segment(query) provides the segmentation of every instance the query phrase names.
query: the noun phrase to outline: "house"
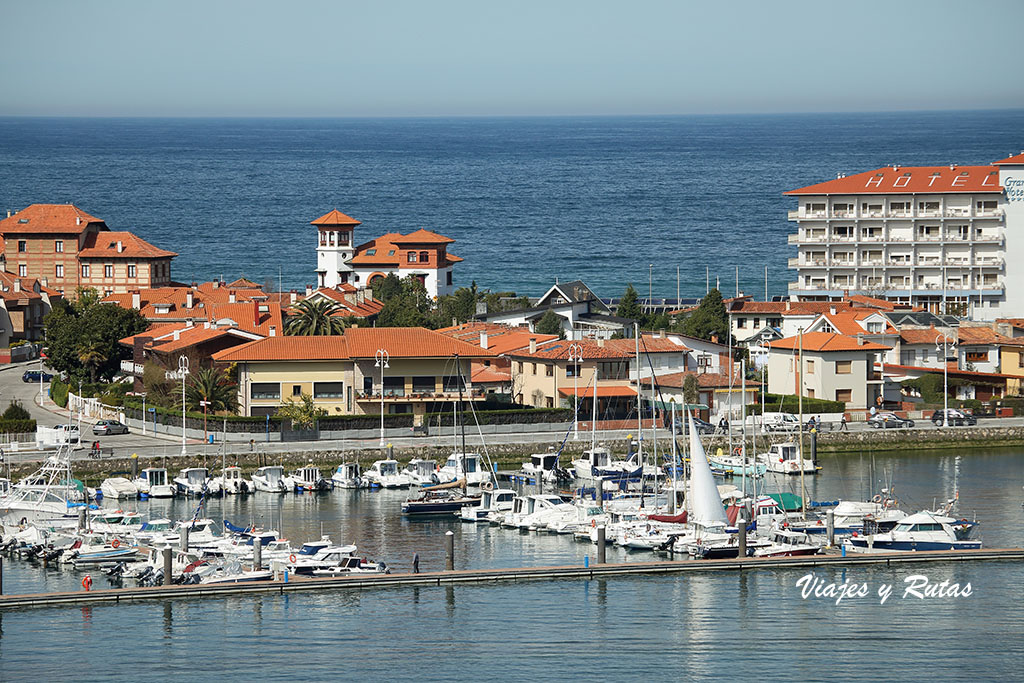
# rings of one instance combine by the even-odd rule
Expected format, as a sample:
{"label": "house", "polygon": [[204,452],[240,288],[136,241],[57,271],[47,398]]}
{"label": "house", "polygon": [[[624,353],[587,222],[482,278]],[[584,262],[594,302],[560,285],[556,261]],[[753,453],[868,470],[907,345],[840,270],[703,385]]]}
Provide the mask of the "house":
{"label": "house", "polygon": [[[748,405],[757,402],[761,386],[759,382],[743,379],[737,372],[730,378],[727,373],[701,373],[693,371],[685,371],[656,376],[654,383],[662,407],[673,402],[680,411],[684,405],[699,412],[699,416],[706,420],[711,419],[711,415],[727,415],[730,421],[741,414],[744,397]],[[698,399],[696,405],[686,404],[683,389],[687,377],[695,377],[698,388]],[[652,381],[649,376],[640,381],[645,394],[650,394]]]}
{"label": "house", "polygon": [[[41,284],[38,279],[18,277],[10,273],[0,271],[0,349],[9,349],[12,342],[28,341],[28,342],[44,340],[44,318],[51,309],[52,303],[61,298],[61,294],[54,290]],[[5,356],[0,352],[0,361]]]}
{"label": "house", "polygon": [[79,287],[96,289],[103,296],[135,289],[166,285],[171,282],[170,261],[178,254],[158,248],[130,232],[110,230],[104,221],[71,204],[34,204],[0,221],[0,236],[3,240],[6,267],[18,276],[39,279],[45,285],[72,298]]}
{"label": "house", "polygon": [[[344,317],[360,318],[371,324],[383,308],[385,304],[373,297],[372,289],[360,289],[349,283],[344,283],[334,287],[323,287],[308,292],[304,299],[313,302],[323,300],[339,305],[343,310],[336,315]],[[299,300],[293,291],[290,301],[292,305]]]}
{"label": "house", "polygon": [[477,320],[517,327],[524,327],[535,333],[536,324],[550,311],[560,318],[564,337],[571,340],[590,339],[608,339],[617,334],[629,334],[633,321],[614,316],[609,308],[583,281],[576,280],[568,282],[557,282],[533,305],[528,307],[494,312],[484,312],[476,316]]}
{"label": "house", "polygon": [[462,401],[478,402],[487,399],[482,389],[474,385],[469,377],[470,362],[494,358],[493,352],[424,328],[347,328],[342,336],[270,337],[213,354],[213,359],[220,364],[236,363],[238,372],[240,412],[244,415],[273,415],[287,401],[311,395],[315,405],[335,415],[393,414],[413,414],[414,423],[421,424],[426,414],[450,410],[461,394]]}
{"label": "house", "polygon": [[472,385],[482,387],[486,393],[511,401],[514,393],[511,363],[508,354],[529,348],[531,338],[537,345],[557,340],[557,335],[532,334],[527,329],[475,321],[436,330],[440,333],[470,344],[477,344],[480,348],[493,352],[495,357],[471,362]]}
{"label": "house", "polygon": [[372,288],[375,280],[394,274],[401,278],[412,277],[420,281],[430,296],[435,297],[451,294],[454,290],[453,277],[453,266],[464,259],[447,252],[447,247],[456,240],[425,229],[417,230],[407,235],[390,233],[355,246],[354,231],[362,223],[335,209],[311,222],[318,229],[317,272],[318,288],[332,288],[347,284],[359,289]]}
{"label": "house", "polygon": [[[876,404],[882,395],[882,378],[875,368],[879,355],[888,351],[888,346],[833,332],[810,332],[773,341],[768,344],[768,392],[779,394],[801,394],[805,397],[839,401],[851,408],[865,409]],[[798,360],[802,348],[802,369]]]}

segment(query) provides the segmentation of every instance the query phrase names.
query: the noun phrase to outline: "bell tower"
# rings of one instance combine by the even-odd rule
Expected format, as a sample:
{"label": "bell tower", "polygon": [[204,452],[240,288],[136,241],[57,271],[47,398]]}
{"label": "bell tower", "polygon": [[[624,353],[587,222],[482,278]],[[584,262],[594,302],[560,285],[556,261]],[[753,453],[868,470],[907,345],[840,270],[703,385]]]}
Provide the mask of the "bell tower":
{"label": "bell tower", "polygon": [[334,288],[352,279],[353,269],[349,262],[354,255],[354,228],[362,223],[334,209],[310,223],[318,229],[317,265],[318,287]]}

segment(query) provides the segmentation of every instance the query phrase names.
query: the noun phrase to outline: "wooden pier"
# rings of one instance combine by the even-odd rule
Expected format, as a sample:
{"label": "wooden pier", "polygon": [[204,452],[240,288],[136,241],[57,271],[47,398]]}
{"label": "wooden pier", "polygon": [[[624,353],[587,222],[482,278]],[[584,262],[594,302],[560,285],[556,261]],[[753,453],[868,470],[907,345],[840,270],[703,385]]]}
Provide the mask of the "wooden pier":
{"label": "wooden pier", "polygon": [[499,569],[460,570],[411,574],[361,574],[324,578],[299,578],[238,584],[178,585],[137,588],[118,588],[83,591],[0,596],[0,611],[33,607],[50,607],[124,603],[248,595],[277,595],[300,591],[359,590],[401,586],[432,586],[565,579],[599,579],[633,575],[660,575],[715,571],[770,570],[788,568],[845,568],[857,566],[979,561],[983,560],[1024,561],[1024,548],[967,551],[938,551],[880,554],[825,555],[790,557],[616,563],[585,566],[554,566]]}

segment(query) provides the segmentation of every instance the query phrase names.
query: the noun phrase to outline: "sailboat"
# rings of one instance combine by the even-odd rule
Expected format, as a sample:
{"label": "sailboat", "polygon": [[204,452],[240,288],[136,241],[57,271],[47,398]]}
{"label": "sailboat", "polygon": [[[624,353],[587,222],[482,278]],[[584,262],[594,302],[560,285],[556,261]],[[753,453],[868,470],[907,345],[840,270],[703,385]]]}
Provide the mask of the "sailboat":
{"label": "sailboat", "polygon": [[12,487],[9,494],[0,500],[0,525],[11,526],[30,524],[41,526],[70,526],[77,522],[78,514],[76,508],[84,496],[75,486],[71,471],[71,444],[62,444],[54,455],[48,457],[39,469]]}

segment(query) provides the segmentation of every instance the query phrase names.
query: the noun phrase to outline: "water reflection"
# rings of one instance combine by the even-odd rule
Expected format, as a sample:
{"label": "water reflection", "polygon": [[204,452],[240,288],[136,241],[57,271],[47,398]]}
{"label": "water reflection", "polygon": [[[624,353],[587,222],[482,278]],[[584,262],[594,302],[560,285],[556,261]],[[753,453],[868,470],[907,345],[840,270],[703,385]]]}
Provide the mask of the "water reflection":
{"label": "water reflection", "polygon": [[163,605],[163,632],[165,638],[170,638],[173,634],[173,628],[172,601],[165,601]]}

